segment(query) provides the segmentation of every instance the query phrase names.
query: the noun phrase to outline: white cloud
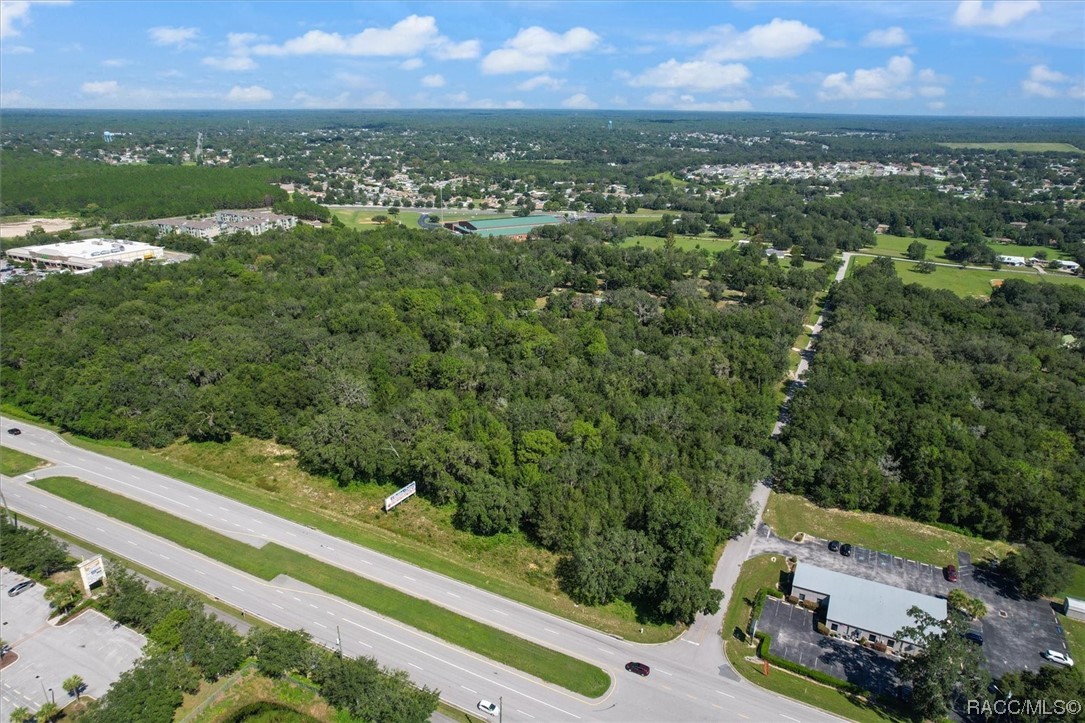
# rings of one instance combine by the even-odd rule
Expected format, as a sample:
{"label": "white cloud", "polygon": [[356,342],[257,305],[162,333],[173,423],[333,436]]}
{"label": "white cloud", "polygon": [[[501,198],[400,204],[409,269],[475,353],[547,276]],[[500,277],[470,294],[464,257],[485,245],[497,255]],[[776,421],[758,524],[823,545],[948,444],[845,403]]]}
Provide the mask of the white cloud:
{"label": "white cloud", "polygon": [[366,96],[362,100],[361,105],[365,107],[374,108],[398,108],[400,104],[398,100],[388,92],[382,90],[374,92]]}
{"label": "white cloud", "polygon": [[444,77],[439,74],[431,74],[423,77],[420,82],[424,87],[435,88],[443,87],[446,82]]}
{"label": "white cloud", "polygon": [[911,42],[906,32],[898,26],[871,31],[862,39],[861,44],[868,47],[894,47],[907,45]]}
{"label": "white cloud", "polygon": [[341,71],[334,74],[333,78],[339,83],[355,89],[367,89],[375,87],[375,83],[368,77]]}
{"label": "white cloud", "polygon": [[0,48],[0,52],[6,55],[15,55],[30,54],[34,53],[34,49],[28,46],[16,45],[8,45]]}
{"label": "white cloud", "polygon": [[196,38],[199,34],[199,29],[190,27],[178,27],[159,26],[148,29],[148,34],[152,42],[158,45],[169,46],[174,46],[180,48],[186,47],[190,41]]}
{"label": "white cloud", "polygon": [[252,70],[258,67],[256,63],[250,56],[241,54],[222,57],[207,57],[203,58],[203,64],[225,71],[245,71]]}
{"label": "white cloud", "polygon": [[984,26],[1005,27],[1022,19],[1033,12],[1041,8],[1039,0],[996,0],[988,8],[982,0],[962,0],[958,6],[954,16],[954,23],[962,27]]}
{"label": "white cloud", "polygon": [[519,100],[497,101],[488,98],[484,98],[479,100],[474,101],[469,105],[473,108],[488,109],[521,109],[526,107],[525,103]]}
{"label": "white cloud", "polygon": [[469,97],[466,91],[462,91],[458,93],[446,96],[446,100],[451,103],[462,104],[468,103]]}
{"label": "white cloud", "polygon": [[1065,96],[1076,98],[1082,97],[1082,88],[1080,84],[1074,84],[1074,79],[1058,71],[1053,70],[1042,64],[1038,64],[1031,67],[1027,78],[1021,82],[1021,87],[1026,96],[1049,98],[1055,98]]}
{"label": "white cloud", "polygon": [[113,95],[117,94],[120,88],[118,82],[114,80],[106,81],[91,81],[85,82],[79,87],[84,94],[91,95]]}
{"label": "white cloud", "polygon": [[870,69],[857,69],[850,78],[846,72],[833,73],[824,79],[818,95],[821,100],[846,100],[896,98],[906,98],[911,96],[911,91],[907,84],[912,78],[914,66],[911,60],[905,56],[896,56],[891,58],[885,67]]}
{"label": "white cloud", "polygon": [[649,95],[644,99],[648,104],[657,107],[664,107],[676,110],[695,111],[709,111],[720,112],[747,111],[752,109],[752,104],[747,99],[740,99],[732,101],[698,101],[696,97],[689,93],[678,95],[673,91],[661,91]]}
{"label": "white cloud", "polygon": [[368,28],[356,34],[347,36],[316,30],[310,31],[301,36],[290,39],[279,45],[265,43],[254,46],[251,51],[256,55],[279,56],[302,55],[333,55],[386,57],[411,56],[427,51],[441,59],[461,59],[478,57],[478,41],[471,40],[455,43],[440,34],[435,19],[430,16],[410,15],[389,28]]}
{"label": "white cloud", "polygon": [[776,97],[793,99],[798,98],[798,94],[791,88],[788,82],[775,84],[766,88],[765,95],[769,97]]}
{"label": "white cloud", "polygon": [[707,34],[698,36],[702,41],[711,38],[711,46],[704,51],[704,59],[716,61],[758,58],[790,58],[804,53],[824,38],[818,30],[799,21],[776,18],[766,25],[755,26],[744,32],[739,33],[731,26],[727,25],[710,28]]}
{"label": "white cloud", "polygon": [[413,70],[418,69],[424,66],[424,61],[419,58],[411,58],[400,64],[400,68],[404,70]]}
{"label": "white cloud", "polygon": [[565,82],[563,79],[557,79],[545,74],[533,77],[520,83],[516,86],[518,90],[525,91],[532,91],[541,88],[549,90],[556,90],[564,86]]}
{"label": "white cloud", "polygon": [[591,100],[591,99],[586,93],[577,93],[562,100],[561,105],[566,108],[577,109],[593,109],[598,107],[598,104]]}
{"label": "white cloud", "polygon": [[273,93],[267,89],[257,85],[247,86],[234,85],[226,96],[227,100],[240,103],[256,103],[270,101],[273,97]]}
{"label": "white cloud", "polygon": [[945,108],[945,103],[940,101],[934,101],[927,104],[928,109],[936,111],[941,110]]}
{"label": "white cloud", "polygon": [[941,86],[921,86],[917,89],[920,96],[929,98],[934,97],[943,97],[946,93],[946,89]]}
{"label": "white cloud", "polygon": [[628,84],[636,87],[682,88],[698,90],[716,90],[743,85],[750,76],[750,72],[747,67],[741,64],[722,64],[706,61],[695,61],[680,63],[674,58],[633,78]]}
{"label": "white cloud", "polygon": [[112,59],[106,59],[101,61],[101,65],[105,67],[123,67],[129,65],[130,61],[123,59],[114,58]]}
{"label": "white cloud", "polygon": [[346,107],[349,102],[349,93],[345,91],[332,98],[326,98],[314,96],[304,92],[298,92],[292,98],[292,102],[305,108],[339,108]]}
{"label": "white cloud", "polygon": [[0,106],[7,108],[24,107],[30,107],[34,105],[29,97],[19,90],[0,92]]}
{"label": "white cloud", "polygon": [[490,52],[483,60],[481,66],[483,72],[487,74],[499,74],[521,72],[538,72],[550,69],[552,58],[556,56],[586,52],[595,47],[601,38],[597,34],[583,27],[575,27],[562,34],[552,32],[537,26],[519,30],[516,36],[505,42],[502,48]]}
{"label": "white cloud", "polygon": [[16,25],[24,26],[29,23],[29,12],[32,4],[70,5],[72,0],[54,0],[48,3],[32,2],[25,0],[1,0],[0,5],[0,39],[19,35],[21,31]]}

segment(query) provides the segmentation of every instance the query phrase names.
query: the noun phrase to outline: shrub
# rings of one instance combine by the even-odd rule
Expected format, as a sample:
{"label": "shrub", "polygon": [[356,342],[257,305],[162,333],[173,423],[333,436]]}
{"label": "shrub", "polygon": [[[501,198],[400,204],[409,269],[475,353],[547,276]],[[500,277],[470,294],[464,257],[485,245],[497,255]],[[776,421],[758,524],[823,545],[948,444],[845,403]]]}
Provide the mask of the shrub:
{"label": "shrub", "polygon": [[814,600],[803,600],[801,604],[805,609],[813,611],[818,609],[819,605],[818,601]]}
{"label": "shrub", "polygon": [[799,603],[798,597],[794,595],[789,595],[785,598],[789,604],[795,605]]}
{"label": "shrub", "polygon": [[878,652],[884,653],[888,651],[888,647],[885,643],[879,642],[875,642],[870,644],[871,648]]}
{"label": "shrub", "polygon": [[817,623],[817,632],[824,636],[830,636],[831,632],[829,628],[823,623]]}
{"label": "shrub", "polygon": [[764,588],[767,595],[771,596],[777,599],[782,599],[785,597],[783,592],[775,588]]}
{"label": "shrub", "polygon": [[766,597],[766,590],[763,588],[756,593],[753,603],[753,607],[751,615],[751,619],[759,619],[762,614]]}

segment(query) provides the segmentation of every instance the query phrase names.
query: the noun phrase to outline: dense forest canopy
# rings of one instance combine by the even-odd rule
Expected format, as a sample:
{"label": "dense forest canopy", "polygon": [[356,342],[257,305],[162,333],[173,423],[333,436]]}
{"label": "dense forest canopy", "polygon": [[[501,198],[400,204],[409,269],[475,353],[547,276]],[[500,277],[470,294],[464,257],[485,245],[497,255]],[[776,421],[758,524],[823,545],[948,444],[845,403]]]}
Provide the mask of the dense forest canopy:
{"label": "dense forest canopy", "polygon": [[991,538],[1045,541],[1077,557],[1085,554],[1085,344],[1085,288],[1007,280],[987,302],[901,283],[890,262],[881,258],[838,286],[830,297],[831,312],[806,386],[791,403],[791,422],[773,459],[777,483],[783,490],[801,492],[823,505],[888,513],[957,526]]}
{"label": "dense forest canopy", "polygon": [[525,243],[392,228],[368,232],[310,228],[223,239],[186,264],[111,269],[4,289],[3,384],[7,401],[75,432],[155,447],[178,439],[223,440],[234,432],[289,442],[306,468],[349,484],[418,482],[421,495],[456,506],[456,524],[483,535],[522,530],[539,544],[568,556],[564,580],[574,597],[591,603],[626,597],[666,620],[685,620],[719,602],[708,581],[716,542],[743,528],[750,485],[768,470],[761,453],[775,414],[777,384],[813,293],[826,285],[831,265],[814,271],[765,265],[758,247],[718,255],[614,246],[605,242],[609,223],[548,227]]}

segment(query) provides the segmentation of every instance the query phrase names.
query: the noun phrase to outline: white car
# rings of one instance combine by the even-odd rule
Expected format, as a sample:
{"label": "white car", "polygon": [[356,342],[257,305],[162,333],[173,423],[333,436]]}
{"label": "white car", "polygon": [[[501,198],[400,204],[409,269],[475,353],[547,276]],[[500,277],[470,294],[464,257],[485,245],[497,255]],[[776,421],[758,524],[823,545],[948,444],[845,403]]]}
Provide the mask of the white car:
{"label": "white car", "polygon": [[1074,663],[1073,659],[1069,656],[1058,651],[1052,650],[1047,650],[1042,655],[1048,660],[1054,663],[1068,667],[1073,667]]}
{"label": "white car", "polygon": [[477,705],[479,710],[492,716],[498,716],[500,712],[499,706],[495,703],[485,700],[481,700]]}

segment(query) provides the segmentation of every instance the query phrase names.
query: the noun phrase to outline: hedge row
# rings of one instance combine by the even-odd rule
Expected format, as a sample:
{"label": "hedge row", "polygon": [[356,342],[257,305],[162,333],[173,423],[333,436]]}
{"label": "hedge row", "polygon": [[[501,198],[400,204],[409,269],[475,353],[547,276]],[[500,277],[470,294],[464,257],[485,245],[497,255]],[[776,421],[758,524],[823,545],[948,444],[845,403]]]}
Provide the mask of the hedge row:
{"label": "hedge row", "polygon": [[770,649],[772,640],[772,635],[758,631],[755,636],[760,640],[758,653],[761,658],[775,666],[803,676],[815,681],[837,689],[843,692],[858,695],[869,695],[868,691],[855,684],[841,680],[826,673],[804,666],[771,653]]}

